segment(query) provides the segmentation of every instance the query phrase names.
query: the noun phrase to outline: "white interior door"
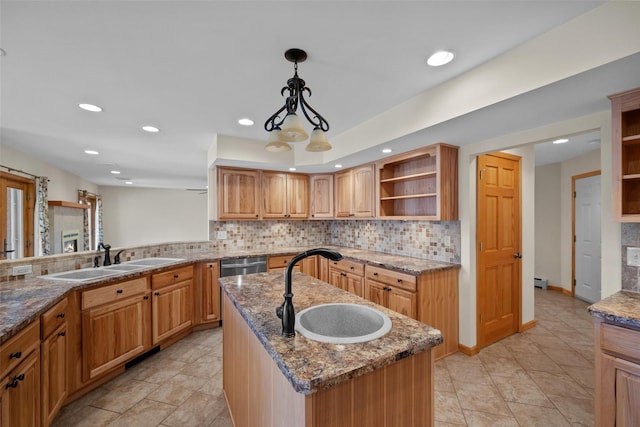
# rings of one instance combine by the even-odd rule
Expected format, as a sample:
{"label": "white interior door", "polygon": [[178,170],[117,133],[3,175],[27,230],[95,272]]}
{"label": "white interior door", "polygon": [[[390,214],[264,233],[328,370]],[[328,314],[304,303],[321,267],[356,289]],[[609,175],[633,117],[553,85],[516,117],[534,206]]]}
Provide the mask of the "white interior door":
{"label": "white interior door", "polygon": [[601,229],[600,225],[601,211],[600,201],[601,187],[601,175],[595,175],[575,180],[575,282],[575,297],[592,303],[601,300]]}

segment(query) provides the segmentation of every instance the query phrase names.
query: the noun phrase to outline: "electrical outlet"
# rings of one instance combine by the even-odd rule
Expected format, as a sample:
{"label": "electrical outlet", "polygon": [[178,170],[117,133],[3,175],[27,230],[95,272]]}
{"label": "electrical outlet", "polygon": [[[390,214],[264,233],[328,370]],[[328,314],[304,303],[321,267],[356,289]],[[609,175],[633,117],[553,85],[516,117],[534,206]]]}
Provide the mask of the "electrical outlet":
{"label": "electrical outlet", "polygon": [[627,265],[630,266],[635,266],[640,267],[640,248],[636,247],[628,247],[627,250]]}
{"label": "electrical outlet", "polygon": [[20,275],[31,274],[32,272],[32,265],[24,265],[20,266],[17,266],[13,267],[12,271],[12,275],[15,276]]}
{"label": "electrical outlet", "polygon": [[227,238],[227,232],[224,230],[219,230],[218,232],[217,230],[216,239],[219,240],[226,240]]}

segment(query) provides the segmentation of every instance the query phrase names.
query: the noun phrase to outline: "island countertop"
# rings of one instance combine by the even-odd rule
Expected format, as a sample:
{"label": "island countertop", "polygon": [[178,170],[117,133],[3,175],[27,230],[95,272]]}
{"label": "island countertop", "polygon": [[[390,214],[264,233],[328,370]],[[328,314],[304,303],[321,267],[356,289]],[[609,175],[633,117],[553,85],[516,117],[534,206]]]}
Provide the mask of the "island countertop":
{"label": "island countertop", "polygon": [[640,329],[640,293],[628,291],[620,291],[588,307],[589,312],[594,316],[601,318],[607,321]]}
{"label": "island countertop", "polygon": [[221,287],[247,324],[297,392],[307,394],[331,387],[341,382],[367,373],[412,355],[428,350],[442,342],[442,336],[439,330],[368,301],[314,278],[293,272],[293,302],[296,312],[314,305],[337,302],[363,304],[373,307],[388,315],[392,322],[392,330],[381,338],[363,343],[342,345],[321,343],[308,339],[297,333],[294,338],[285,338],[280,335],[282,328],[281,320],[275,315],[275,310],[283,301],[284,282],[283,271],[239,276],[232,276],[219,279]]}

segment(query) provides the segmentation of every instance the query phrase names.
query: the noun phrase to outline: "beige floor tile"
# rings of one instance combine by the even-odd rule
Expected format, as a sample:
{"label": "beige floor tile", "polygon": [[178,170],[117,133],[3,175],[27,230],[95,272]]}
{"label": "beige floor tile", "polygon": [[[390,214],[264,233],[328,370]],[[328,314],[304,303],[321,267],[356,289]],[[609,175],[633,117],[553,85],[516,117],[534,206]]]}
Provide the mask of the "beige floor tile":
{"label": "beige floor tile", "polygon": [[196,392],[166,419],[163,422],[164,425],[175,427],[208,427],[217,418],[219,414],[225,410],[226,406],[224,399],[216,398],[201,392]]}
{"label": "beige floor tile", "polygon": [[508,404],[520,426],[525,427],[570,427],[571,425],[559,411],[555,409],[532,405],[520,404],[522,403],[509,402]]}
{"label": "beige floor tile", "polygon": [[592,367],[593,363],[591,363],[577,352],[571,349],[545,348],[544,347],[543,352],[559,365],[574,366],[586,367],[587,368]]}
{"label": "beige floor tile", "polygon": [[561,367],[548,356],[541,351],[537,353],[521,352],[514,352],[514,356],[520,365],[527,371],[541,371],[560,374],[564,372]]}
{"label": "beige floor tile", "polygon": [[553,407],[555,406],[538,387],[533,380],[526,376],[515,378],[496,376],[492,376],[495,384],[500,393],[507,402],[513,402],[522,403],[540,406]]}
{"label": "beige floor tile", "polygon": [[550,396],[550,398],[559,410],[569,422],[588,426],[592,426],[594,423],[594,403],[592,398],[584,399],[567,396]]}
{"label": "beige floor tile", "polygon": [[159,385],[133,380],[117,388],[113,389],[100,398],[93,401],[91,406],[119,413],[125,412],[147,396],[159,387]]}
{"label": "beige floor tile", "polygon": [[172,384],[166,383],[147,396],[147,399],[175,406],[179,406],[187,400],[195,391],[194,389],[178,384]]}
{"label": "beige floor tile", "polygon": [[454,384],[460,405],[463,410],[468,410],[479,411],[493,414],[510,416],[511,412],[496,387],[492,384],[483,384],[462,382],[454,380]]}
{"label": "beige floor tile", "polygon": [[211,379],[217,375],[219,375],[222,368],[222,364],[220,360],[214,358],[214,362],[198,362],[198,361],[188,364],[181,369],[180,373],[194,377]]}
{"label": "beige floor tile", "polygon": [[526,376],[526,373],[523,367],[519,364],[515,358],[511,357],[485,358],[482,355],[480,356],[483,360],[485,368],[491,377],[496,376],[517,377]]}
{"label": "beige floor tile", "polygon": [[586,369],[582,367],[570,366],[562,366],[563,370],[576,382],[587,390],[593,392],[595,384],[595,375],[593,369]]}
{"label": "beige floor tile", "polygon": [[581,386],[569,376],[570,375],[535,371],[530,371],[529,374],[533,380],[546,395],[563,395],[584,398],[591,398],[591,393]]}
{"label": "beige floor tile", "polygon": [[452,381],[444,360],[441,360],[435,363],[434,382],[434,386],[436,391],[455,392]]}
{"label": "beige floor tile", "polygon": [[144,399],[125,412],[109,424],[109,427],[154,427],[158,425],[177,408],[177,407],[163,403]]}
{"label": "beige floor tile", "polygon": [[89,406],[84,406],[75,412],[66,414],[60,413],[58,417],[54,420],[53,427],[66,427],[70,426],[79,427],[97,427],[106,426],[120,415],[119,413]]}
{"label": "beige floor tile", "polygon": [[458,400],[458,395],[454,392],[447,392],[435,391],[435,419],[438,421],[464,425],[466,424],[462,409]]}
{"label": "beige floor tile", "polygon": [[518,424],[516,420],[513,416],[505,416],[475,411],[465,410],[464,413],[468,426],[473,427],[518,427]]}

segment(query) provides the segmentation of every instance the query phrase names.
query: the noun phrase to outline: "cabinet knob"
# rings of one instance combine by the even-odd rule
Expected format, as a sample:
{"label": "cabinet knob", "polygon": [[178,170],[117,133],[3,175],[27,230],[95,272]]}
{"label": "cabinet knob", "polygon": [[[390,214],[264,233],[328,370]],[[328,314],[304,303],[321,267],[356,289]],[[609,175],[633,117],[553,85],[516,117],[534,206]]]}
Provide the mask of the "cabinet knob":
{"label": "cabinet knob", "polygon": [[379,274],[376,272],[374,272],[373,275],[376,276]]}
{"label": "cabinet knob", "polygon": [[155,293],[154,291],[154,295],[156,296],[159,296],[160,294],[160,293],[156,291]]}
{"label": "cabinet knob", "polygon": [[354,266],[350,266],[350,269],[353,270],[354,270]]}
{"label": "cabinet knob", "polygon": [[150,298],[148,297],[150,296],[147,295],[143,296],[144,301],[145,300],[148,300]]}
{"label": "cabinet knob", "polygon": [[178,279],[179,277],[179,275],[178,274],[174,274],[173,277],[174,279]]}
{"label": "cabinet knob", "polygon": [[344,277],[348,276],[345,274],[347,273],[342,272],[339,274]]}
{"label": "cabinet knob", "polygon": [[56,315],[56,318],[63,318],[65,317],[65,313],[60,313]]}
{"label": "cabinet knob", "polygon": [[58,332],[58,336],[64,337],[65,335],[66,337],[66,333],[67,332],[63,331],[59,333]]}
{"label": "cabinet knob", "polygon": [[400,283],[402,282],[402,279],[397,279],[397,282]]}
{"label": "cabinet knob", "polygon": [[123,292],[123,290],[121,289],[119,289],[115,292],[118,294],[122,294]]}
{"label": "cabinet knob", "polygon": [[23,352],[19,351],[18,352],[12,353],[9,355],[9,359],[15,358],[17,359],[21,358]]}

